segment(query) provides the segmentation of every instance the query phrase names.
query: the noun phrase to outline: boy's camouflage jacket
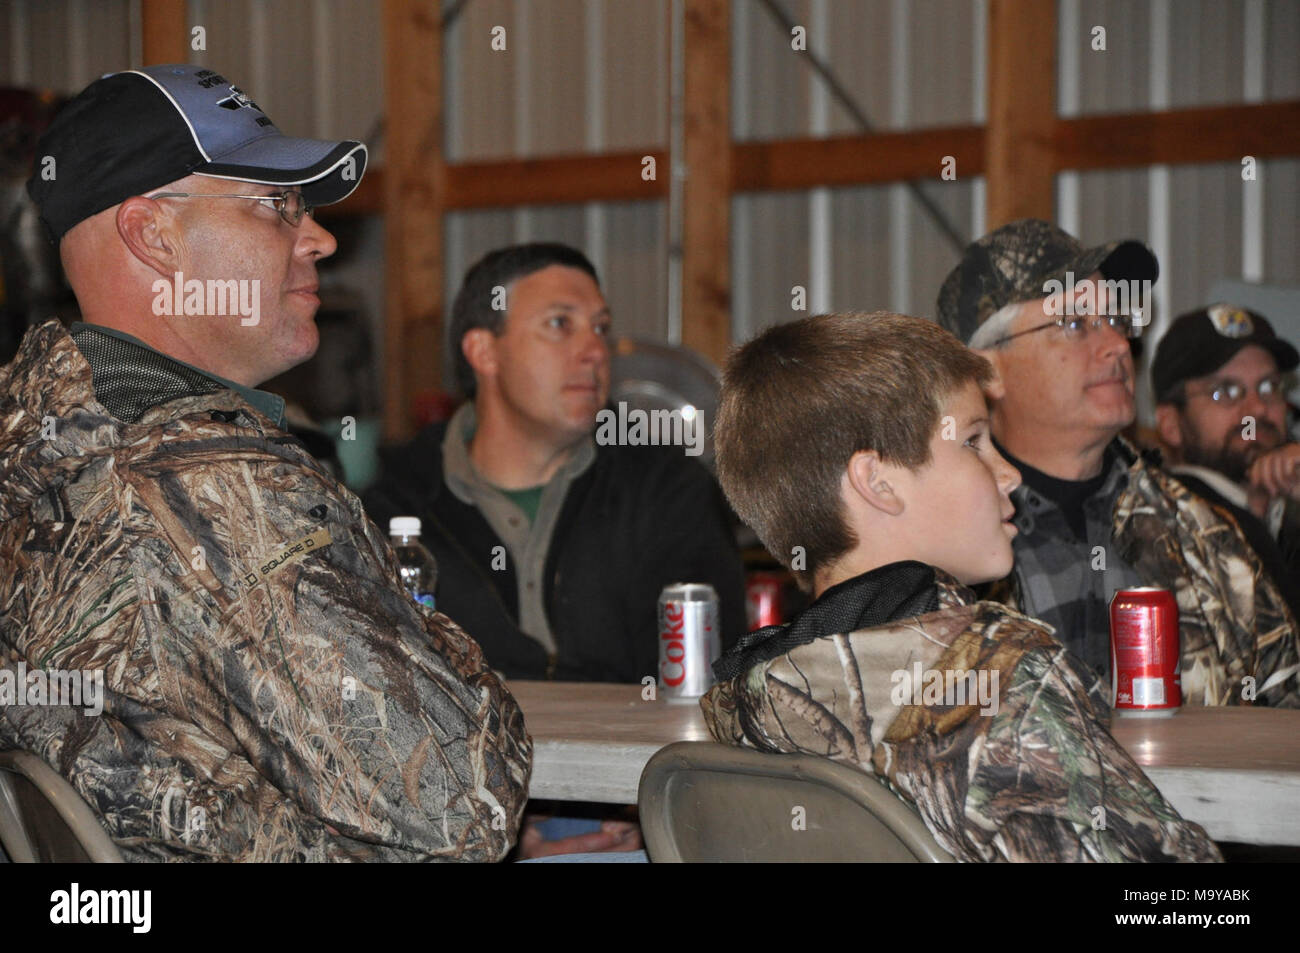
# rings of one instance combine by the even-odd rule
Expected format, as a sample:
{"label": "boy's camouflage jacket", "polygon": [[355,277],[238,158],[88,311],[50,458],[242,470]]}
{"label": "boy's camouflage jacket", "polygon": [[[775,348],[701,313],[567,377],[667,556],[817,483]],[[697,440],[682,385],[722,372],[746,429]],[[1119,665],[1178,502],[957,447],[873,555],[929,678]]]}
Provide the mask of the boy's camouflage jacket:
{"label": "boy's camouflage jacket", "polygon": [[[1209,861],[1222,859],[1202,828],[1181,818],[1107,731],[1109,711],[1077,661],[1037,622],[993,602],[974,602],[972,592],[919,563],[900,563],[869,573],[833,588],[791,624],[768,633],[766,651],[758,638],[742,641],[734,668],[744,673],[718,684],[700,701],[711,732],[718,741],[774,752],[805,752],[829,757],[882,777],[917,809],[941,846],[962,861]],[[925,695],[931,672],[974,671],[987,689],[982,699],[969,690],[964,704],[945,704]],[[924,598],[898,613],[879,611],[882,599],[902,606],[899,594],[912,590]],[[893,621],[863,627],[884,615]],[[938,607],[916,615],[916,606]]]}
{"label": "boy's camouflage jacket", "polygon": [[419,610],[399,586],[394,554],[353,495],[329,477],[304,449],[230,390],[168,401],[129,424],[109,415],[95,398],[90,367],[66,332],[54,321],[29,331],[14,362],[0,370],[0,655],[7,670],[102,670],[105,687],[100,717],[69,706],[0,704],[0,746],[33,750],[73,783],[130,860],[496,860],[508,851],[526,801],[532,745],[515,700],[484,664],[478,646],[448,618]]}

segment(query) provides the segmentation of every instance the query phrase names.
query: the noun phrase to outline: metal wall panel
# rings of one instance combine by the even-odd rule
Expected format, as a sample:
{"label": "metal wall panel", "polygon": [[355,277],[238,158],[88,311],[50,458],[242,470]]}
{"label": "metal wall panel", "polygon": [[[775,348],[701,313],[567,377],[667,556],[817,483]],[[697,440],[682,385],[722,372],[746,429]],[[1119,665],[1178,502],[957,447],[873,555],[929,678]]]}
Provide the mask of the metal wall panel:
{"label": "metal wall panel", "polygon": [[1300,159],[1280,159],[1260,163],[1260,180],[1266,191],[1264,206],[1265,237],[1264,242],[1265,275],[1268,283],[1300,287],[1300,178]]}
{"label": "metal wall panel", "polygon": [[[526,30],[521,34],[515,28],[517,4],[510,0],[472,0],[444,35],[444,76],[447,80],[445,115],[447,122],[446,154],[449,161],[510,157],[519,154],[516,142],[516,91],[521,81],[516,77],[521,53],[529,38]],[[497,26],[505,27],[506,51],[491,50],[492,29]]]}
{"label": "metal wall panel", "polygon": [[[447,152],[450,161],[547,155],[592,150],[665,147],[668,139],[667,0],[471,0],[445,36]],[[1300,97],[1300,5],[1291,0],[1060,0],[1062,88],[1071,115]],[[737,197],[734,201],[733,284],[735,340],[790,316],[790,287],[802,283],[813,300],[835,309],[891,307],[932,314],[935,291],[957,256],[903,189],[887,187]],[[1092,172],[1063,180],[1058,192],[1071,224],[1086,242],[1129,235],[1157,242],[1167,267],[1159,308],[1165,316],[1196,304],[1214,280],[1247,271],[1272,284],[1299,283],[1300,159],[1260,162],[1256,196],[1233,165]],[[383,114],[382,6],[378,0],[189,0],[190,20],[207,28],[207,50],[191,56],[245,84],[288,132],[366,138],[378,166],[383,142],[373,137]],[[987,4],[956,0],[781,0],[878,129],[886,130],[978,121],[983,112],[981,70]],[[666,338],[666,230],[664,202],[454,213],[447,222],[448,300],[468,264],[488,248],[525,238],[568,240],[583,247],[598,265],[621,332]],[[72,93],[103,72],[127,66],[138,48],[138,0],[0,0],[0,82],[42,85]],[[738,139],[856,133],[856,122],[819,84],[806,59],[757,0],[733,0],[733,132]],[[376,304],[382,300],[382,230],[362,228],[351,260],[340,271]],[[958,182],[926,185],[962,232],[981,220],[982,183],[958,170]],[[491,50],[492,26],[507,28],[507,51]],[[1106,26],[1107,50],[1091,50],[1092,27]]]}
{"label": "metal wall panel", "polygon": [[[1149,107],[1148,89],[1150,17],[1148,3],[1129,0],[1078,0],[1077,30],[1072,37],[1075,46],[1074,55],[1079,63],[1078,88],[1078,112],[1085,115],[1112,112],[1138,111]],[[1099,51],[1092,49],[1094,28],[1105,28],[1106,50]],[[1057,54],[1063,60],[1067,54],[1059,49]]]}
{"label": "metal wall panel", "polygon": [[593,105],[601,110],[604,144],[610,150],[647,147],[663,147],[668,142],[668,60],[667,5],[664,0],[638,0],[634,3],[605,0],[590,0],[600,9],[601,35],[597,40],[603,76],[601,101]]}
{"label": "metal wall panel", "polygon": [[806,193],[781,192],[738,196],[733,199],[733,294],[732,341],[740,344],[768,326],[804,316],[809,312],[792,311],[792,288],[797,285],[809,291],[810,278],[809,245],[809,203]]}
{"label": "metal wall panel", "polygon": [[1266,96],[1271,99],[1288,99],[1300,96],[1300,56],[1296,55],[1300,47],[1300,4],[1290,0],[1269,0],[1265,5],[1264,21],[1266,25],[1264,53],[1266,76]]}

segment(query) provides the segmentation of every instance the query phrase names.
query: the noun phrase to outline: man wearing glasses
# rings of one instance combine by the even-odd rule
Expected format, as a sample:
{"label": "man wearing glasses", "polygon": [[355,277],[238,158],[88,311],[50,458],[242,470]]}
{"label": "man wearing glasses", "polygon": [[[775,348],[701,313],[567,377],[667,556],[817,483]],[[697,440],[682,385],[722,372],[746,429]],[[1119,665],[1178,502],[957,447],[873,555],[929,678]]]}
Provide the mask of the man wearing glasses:
{"label": "man wearing glasses", "polygon": [[1217,304],[1178,316],[1161,340],[1152,367],[1157,426],[1173,473],[1193,491],[1230,511],[1296,612],[1295,592],[1300,574],[1300,505],[1300,484],[1296,471],[1300,445],[1288,441],[1287,406],[1283,376],[1300,364],[1300,352],[1278,337],[1264,316],[1227,304]]}
{"label": "man wearing glasses", "polygon": [[[28,189],[58,250],[84,320],[67,331],[54,320],[29,330],[14,361],[0,371],[0,747],[42,756],[80,791],[129,860],[497,860],[509,850],[526,798],[532,748],[516,702],[484,662],[478,646],[446,616],[418,608],[400,585],[395,554],[360,506],[284,428],[283,401],[257,385],[312,356],[317,347],[318,265],[337,243],[309,212],[351,194],[365,169],[364,145],[289,138],[239,89],[210,69],[158,66],[105,76],[68,103],[41,139]],[[20,704],[3,694],[15,675],[41,670],[78,676],[82,703]]]}
{"label": "man wearing glasses", "polygon": [[1016,494],[1015,570],[994,593],[1053,626],[1059,639],[1092,669],[1109,680],[1109,601],[1116,589],[1153,585],[1173,590],[1180,607],[1183,692],[1188,703],[1300,705],[1295,619],[1237,526],[1141,456],[1120,434],[1135,419],[1135,371],[1129,340],[1141,330],[1145,288],[1158,277],[1157,259],[1140,241],[1118,241],[1090,249],[1046,221],[1020,219],[972,243],[941,288],[938,304],[939,321],[991,361],[999,379],[991,399],[991,427],[999,450],[1023,476]]}

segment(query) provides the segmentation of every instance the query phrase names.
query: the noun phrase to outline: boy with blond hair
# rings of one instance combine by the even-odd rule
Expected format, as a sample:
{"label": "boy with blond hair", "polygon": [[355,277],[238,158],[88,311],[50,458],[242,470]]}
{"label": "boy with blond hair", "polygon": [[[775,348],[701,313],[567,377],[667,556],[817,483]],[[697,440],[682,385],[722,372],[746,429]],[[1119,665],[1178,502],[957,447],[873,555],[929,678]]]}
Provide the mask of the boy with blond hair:
{"label": "boy with blond hair", "polygon": [[968,586],[1003,577],[1011,570],[1014,507],[1008,496],[1021,478],[993,447],[983,390],[993,381],[989,364],[931,321],[882,312],[817,316],[771,328],[736,352],[728,363],[714,435],[719,479],[733,507],[816,600],[792,622],[751,633],[714,665],[720,682],[701,700],[707,723],[719,741],[770,751],[824,755],[878,776],[918,811],[940,845],[960,860],[1106,861],[1222,859],[1202,828],[1181,818],[1107,731],[1109,711],[1096,680],[1054,637],[1050,627],[996,603],[976,601]]}

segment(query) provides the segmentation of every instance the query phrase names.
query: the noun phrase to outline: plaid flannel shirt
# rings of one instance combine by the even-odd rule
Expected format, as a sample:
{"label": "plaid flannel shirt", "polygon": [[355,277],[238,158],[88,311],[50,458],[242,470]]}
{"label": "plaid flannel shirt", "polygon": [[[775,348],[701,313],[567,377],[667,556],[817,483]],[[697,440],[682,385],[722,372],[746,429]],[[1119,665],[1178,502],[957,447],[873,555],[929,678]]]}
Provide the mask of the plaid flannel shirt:
{"label": "plaid flannel shirt", "polygon": [[1011,495],[1017,509],[1014,522],[1019,531],[1013,542],[1018,603],[1025,613],[1054,627],[1058,639],[1094,673],[1109,678],[1109,600],[1116,590],[1145,584],[1134,568],[1120,557],[1112,543],[1112,514],[1120,494],[1127,483],[1129,464],[1121,453],[1111,453],[1109,473],[1098,491],[1084,502],[1086,536],[1078,539],[1058,504],[1023,484]]}
{"label": "plaid flannel shirt", "polygon": [[993,585],[989,595],[1055,627],[1057,638],[1094,670],[1109,669],[1109,600],[1116,589],[1142,585],[1162,586],[1174,593],[1179,608],[1183,691],[1185,703],[1215,705],[1260,703],[1282,707],[1300,707],[1300,656],[1295,619],[1236,523],[1144,458],[1123,438],[1113,441],[1111,470],[1098,492],[1085,502],[1086,540],[1077,540],[1057,505],[1022,487],[1016,491],[1018,536],[1014,542],[1016,569],[1007,579]]}

